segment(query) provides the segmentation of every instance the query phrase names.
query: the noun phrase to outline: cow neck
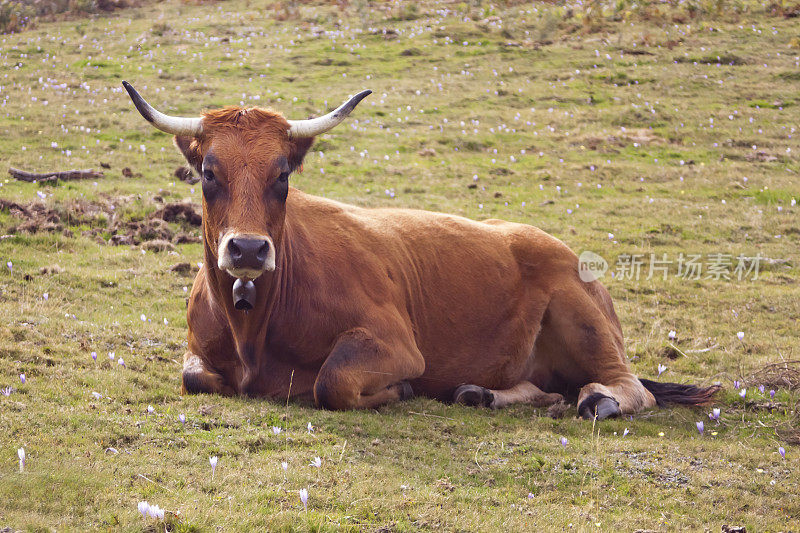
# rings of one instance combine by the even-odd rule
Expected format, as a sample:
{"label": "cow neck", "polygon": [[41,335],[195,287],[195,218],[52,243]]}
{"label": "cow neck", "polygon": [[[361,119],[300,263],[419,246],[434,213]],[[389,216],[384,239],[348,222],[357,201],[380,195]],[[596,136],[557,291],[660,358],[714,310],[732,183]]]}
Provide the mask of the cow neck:
{"label": "cow neck", "polygon": [[217,305],[221,307],[234,340],[239,357],[243,364],[250,367],[258,359],[255,355],[264,353],[267,341],[268,324],[279,298],[279,289],[283,284],[282,279],[285,275],[286,257],[282,250],[278,251],[276,259],[276,270],[270,273],[265,273],[254,280],[257,296],[254,308],[246,312],[234,309],[232,293],[235,278],[218,268],[216,259],[207,243],[204,248],[207,281]]}

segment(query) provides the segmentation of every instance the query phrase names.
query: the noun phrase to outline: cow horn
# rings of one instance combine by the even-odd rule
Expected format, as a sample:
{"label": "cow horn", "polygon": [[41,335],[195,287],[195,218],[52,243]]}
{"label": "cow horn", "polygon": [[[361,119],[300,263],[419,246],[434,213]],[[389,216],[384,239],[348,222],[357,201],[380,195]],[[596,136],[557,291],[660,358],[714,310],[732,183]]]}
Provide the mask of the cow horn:
{"label": "cow horn", "polygon": [[342,122],[358,104],[362,100],[373,92],[370,90],[366,90],[357,94],[333,111],[321,117],[306,120],[288,121],[290,126],[288,133],[290,138],[301,138],[314,137],[330,130]]}
{"label": "cow horn", "polygon": [[163,114],[155,109],[143,99],[135,89],[128,82],[124,81],[122,83],[140,114],[155,127],[164,132],[180,136],[199,136],[202,132],[202,118],[191,118],[175,117]]}

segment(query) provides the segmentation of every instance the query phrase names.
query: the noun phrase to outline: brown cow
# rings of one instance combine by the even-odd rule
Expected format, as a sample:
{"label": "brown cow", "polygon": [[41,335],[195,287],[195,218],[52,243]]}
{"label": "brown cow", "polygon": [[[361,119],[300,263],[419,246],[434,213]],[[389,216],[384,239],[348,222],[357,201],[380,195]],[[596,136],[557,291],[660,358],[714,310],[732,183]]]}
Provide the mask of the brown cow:
{"label": "brown cow", "polygon": [[174,118],[154,110],[127,82],[122,82],[140,113],[157,128],[175,135],[176,144],[202,178],[204,262],[193,285],[188,312],[189,333],[182,377],[183,392],[278,398],[304,397],[330,409],[371,408],[418,394],[449,401],[496,408],[521,401],[544,407],[562,400],[562,395],[577,393],[578,411],[583,418],[616,416],[665,403],[699,404],[708,402],[717,389],[639,380],[627,367],[621,328],[607,290],[598,281],[584,282],[579,277],[577,257],[564,243],[534,227],[497,220],[477,222],[456,216],[408,209],[365,209],[306,194],[287,185],[289,175],[299,168],[315,137],[339,124],[370,91],[362,92],[328,115],[314,119],[289,122],[276,112],[259,108],[228,107],[207,112],[200,118]]}

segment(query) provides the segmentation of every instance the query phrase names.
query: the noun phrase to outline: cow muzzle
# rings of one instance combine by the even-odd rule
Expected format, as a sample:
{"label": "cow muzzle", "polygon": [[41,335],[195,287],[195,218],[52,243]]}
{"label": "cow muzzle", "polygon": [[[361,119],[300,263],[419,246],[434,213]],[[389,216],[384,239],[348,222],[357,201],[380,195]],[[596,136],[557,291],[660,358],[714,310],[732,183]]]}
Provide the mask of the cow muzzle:
{"label": "cow muzzle", "polygon": [[270,272],[275,270],[275,251],[274,244],[271,238],[265,235],[243,234],[228,232],[220,241],[218,252],[218,267],[236,278],[251,280],[258,278],[263,272]]}

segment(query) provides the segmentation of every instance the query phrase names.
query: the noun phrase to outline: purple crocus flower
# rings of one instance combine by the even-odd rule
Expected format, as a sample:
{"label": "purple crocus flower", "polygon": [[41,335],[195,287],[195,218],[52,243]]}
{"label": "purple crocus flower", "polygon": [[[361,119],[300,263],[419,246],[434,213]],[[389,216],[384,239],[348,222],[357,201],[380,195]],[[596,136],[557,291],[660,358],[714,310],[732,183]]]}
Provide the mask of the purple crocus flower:
{"label": "purple crocus flower", "polygon": [[209,460],[210,464],[212,468],[212,482],[214,477],[216,467],[218,463],[218,457],[216,456],[212,456]]}
{"label": "purple crocus flower", "polygon": [[[91,351],[91,356],[94,361],[98,360],[97,359],[97,353],[93,351],[92,353]],[[148,502],[144,502],[142,503],[146,503]]]}
{"label": "purple crocus flower", "polygon": [[769,393],[771,399],[774,399],[776,392],[775,390],[770,390]]}
{"label": "purple crocus flower", "polygon": [[13,391],[12,387],[8,386],[0,390],[0,394],[1,393],[5,396],[10,396]]}
{"label": "purple crocus flower", "polygon": [[24,470],[26,455],[24,448],[19,448],[18,450],[19,464],[19,471],[23,473]]}
{"label": "purple crocus flower", "polygon": [[26,383],[26,377],[24,373],[21,373],[19,376],[21,383],[24,384]]}
{"label": "purple crocus flower", "polygon": [[759,385],[758,389],[761,394],[764,394],[765,390],[765,388],[763,384],[761,385]]}
{"label": "purple crocus flower", "polygon": [[156,505],[148,506],[147,513],[150,517],[160,520],[164,518],[165,513],[163,509]]}
{"label": "purple crocus flower", "polygon": [[304,509],[307,513],[308,490],[305,488],[299,490],[299,496],[304,507]]}
{"label": "purple crocus flower", "polygon": [[180,414],[178,417],[178,421],[183,424],[185,425],[186,421],[186,418],[184,414]]}
{"label": "purple crocus flower", "polygon": [[734,380],[733,385],[735,389],[739,389],[740,387],[740,382],[738,380]]}
{"label": "purple crocus flower", "polygon": [[785,459],[785,453],[786,453],[784,448],[783,447],[779,447],[778,451],[782,458]]}
{"label": "purple crocus flower", "polygon": [[704,432],[704,425],[703,421],[697,421],[696,424],[697,429],[701,436]]}
{"label": "purple crocus flower", "polygon": [[561,437],[560,442],[562,446],[566,448],[566,447],[568,444],[568,439],[565,437]]}
{"label": "purple crocus flower", "polygon": [[739,393],[740,397],[743,399],[745,398],[747,391],[746,387],[745,389],[741,389]]}
{"label": "purple crocus flower", "polygon": [[712,413],[709,413],[709,417],[710,419],[715,421],[719,419],[721,413],[720,408],[713,408]]}

